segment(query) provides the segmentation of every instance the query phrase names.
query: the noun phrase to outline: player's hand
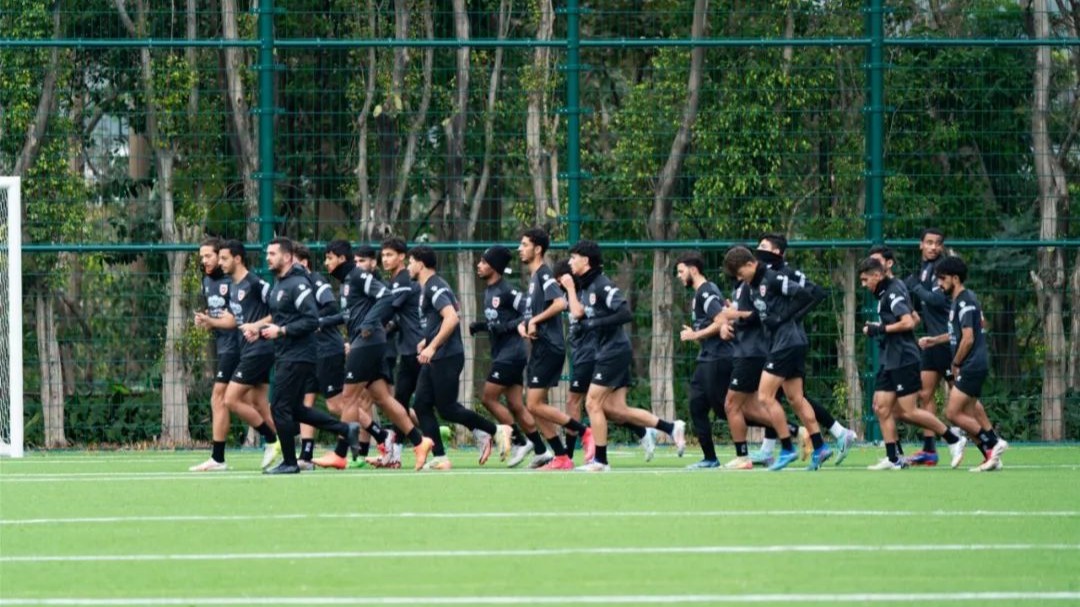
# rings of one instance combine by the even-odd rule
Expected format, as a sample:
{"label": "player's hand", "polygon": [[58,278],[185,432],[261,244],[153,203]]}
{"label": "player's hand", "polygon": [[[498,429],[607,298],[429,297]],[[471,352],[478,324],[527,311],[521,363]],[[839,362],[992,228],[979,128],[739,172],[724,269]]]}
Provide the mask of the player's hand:
{"label": "player's hand", "polygon": [[487,325],[485,322],[477,321],[472,321],[468,326],[469,335],[474,336],[478,333],[483,332],[487,330]]}
{"label": "player's hand", "polygon": [[537,336],[537,331],[535,319],[531,319],[528,323],[526,333],[526,337],[529,339],[535,340]]}
{"label": "player's hand", "polygon": [[923,350],[928,349],[934,345],[930,337],[925,336],[918,339],[917,343],[919,348]]}
{"label": "player's hand", "polygon": [[417,345],[417,350],[418,356],[425,348],[427,343],[426,339],[422,339]]}
{"label": "player's hand", "polygon": [[525,323],[518,324],[518,332],[521,337],[527,339],[529,338],[527,332]]}
{"label": "player's hand", "polygon": [[720,336],[722,340],[728,341],[733,340],[735,336],[734,327],[729,323],[725,322],[721,324],[720,331]]}
{"label": "player's hand", "polygon": [[960,378],[960,366],[953,364],[955,365],[951,365],[952,376],[953,382]]}
{"label": "player's hand", "polygon": [[436,352],[436,348],[428,346],[419,351],[418,357],[418,362],[421,364],[429,364],[433,358]]}
{"label": "player's hand", "polygon": [[344,352],[346,356],[348,356],[350,352],[351,348],[351,343],[347,342],[344,345]]}
{"label": "player's hand", "polygon": [[253,324],[246,323],[240,327],[242,333],[246,341],[253,343],[259,339],[259,327]]}
{"label": "player's hand", "polygon": [[281,335],[282,328],[275,324],[271,324],[263,327],[259,333],[263,338],[271,340],[279,338]]}
{"label": "player's hand", "polygon": [[196,327],[204,328],[208,326],[207,323],[208,315],[200,312],[194,315],[194,323]]}
{"label": "player's hand", "polygon": [[564,274],[559,278],[558,282],[566,291],[570,291],[575,290],[575,286],[572,275],[568,274]]}
{"label": "player's hand", "polygon": [[680,337],[681,341],[685,342],[690,341],[696,341],[695,331],[689,326],[683,325],[682,329],[680,333]]}

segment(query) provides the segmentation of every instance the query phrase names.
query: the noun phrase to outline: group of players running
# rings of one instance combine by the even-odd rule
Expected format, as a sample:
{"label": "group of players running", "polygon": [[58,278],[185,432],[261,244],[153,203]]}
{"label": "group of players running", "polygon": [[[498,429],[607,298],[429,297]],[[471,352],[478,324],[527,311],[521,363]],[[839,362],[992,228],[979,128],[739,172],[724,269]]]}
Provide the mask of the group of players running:
{"label": "group of players running", "polygon": [[[211,399],[213,443],[210,459],[190,469],[201,472],[225,470],[225,444],[232,412],[264,438],[263,468],[268,474],[288,474],[311,468],[400,467],[405,440],[413,446],[416,469],[450,470],[438,418],[471,429],[479,439],[479,464],[485,464],[494,452],[512,468],[525,462],[539,470],[573,470],[575,449],[583,451],[582,471],[608,471],[608,419],[626,426],[638,437],[651,460],[660,431],[670,436],[680,457],[686,448],[686,424],[626,405],[634,352],[623,326],[633,320],[628,300],[604,271],[602,252],[594,241],[579,241],[553,270],[545,262],[551,237],[538,227],[523,233],[517,255],[530,276],[524,289],[508,280],[513,253],[500,245],[485,250],[476,271],[485,285],[482,317],[467,325],[470,336],[488,333],[492,360],[480,400],[494,421],[458,403],[459,380],[466,361],[458,299],[439,273],[434,249],[388,238],[378,250],[337,239],[326,246],[323,265],[341,291],[314,268],[308,248],[283,237],[270,242],[265,253],[273,285],[247,270],[243,243],[207,238],[200,247],[206,309],[195,315],[195,324],[214,332],[218,367]],[[704,458],[688,468],[783,469],[801,457],[814,471],[833,456],[839,465],[857,437],[803,392],[808,340],[802,321],[827,293],[785,262],[786,238],[769,233],[753,249],[737,246],[725,253],[724,272],[736,285],[730,297],[706,277],[704,260],[694,253],[680,257],[676,267],[678,280],[694,291],[690,325],[683,326],[679,339],[701,344],[690,388],[689,413]],[[937,465],[936,437],[948,442],[952,468],[960,465],[969,436],[985,457],[972,471],[998,470],[1008,443],[997,437],[978,398],[988,372],[988,354],[978,298],[964,287],[968,269],[958,257],[944,257],[944,235],[930,228],[921,235],[922,268],[903,281],[892,276],[893,251],[879,246],[858,267],[861,284],[877,297],[880,322],[866,322],[862,332],[881,343],[881,363],[874,390],[874,407],[885,442],[887,456],[869,469],[898,470],[911,465]],[[728,421],[736,457],[721,466],[713,443],[711,413]],[[924,428],[923,450],[905,459],[898,440],[897,421]],[[566,410],[549,404],[549,390],[559,384],[569,348],[571,376]],[[334,451],[314,457],[315,428],[339,435]],[[946,424],[936,417],[935,392],[942,380],[948,385]],[[762,448],[750,454],[747,445],[748,426],[764,427]],[[790,424],[779,399],[782,394],[802,425]],[[318,393],[324,397],[329,414],[313,406]],[[390,422],[386,429],[374,417],[373,406]],[[926,336],[916,339],[915,328],[925,323]],[[835,439],[831,448],[822,437],[823,428]],[[582,402],[590,425],[581,423]],[[299,458],[294,439],[301,435]]]}

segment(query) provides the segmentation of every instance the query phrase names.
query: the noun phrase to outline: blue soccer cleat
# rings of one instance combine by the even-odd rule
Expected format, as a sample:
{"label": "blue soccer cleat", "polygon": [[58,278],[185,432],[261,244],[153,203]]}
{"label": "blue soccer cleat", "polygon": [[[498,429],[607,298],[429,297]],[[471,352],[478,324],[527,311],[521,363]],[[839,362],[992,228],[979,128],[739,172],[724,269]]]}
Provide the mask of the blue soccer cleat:
{"label": "blue soccer cleat", "polygon": [[939,455],[935,452],[919,451],[911,456],[908,460],[909,465],[914,466],[922,466],[933,467],[937,465],[939,460]]}
{"label": "blue soccer cleat", "polygon": [[686,467],[689,470],[714,469],[720,467],[720,463],[716,460],[704,459]]}
{"label": "blue soccer cleat", "polygon": [[826,445],[822,445],[821,447],[816,449],[812,452],[807,470],[812,471],[818,470],[824,462],[828,460],[833,454],[832,450]]}
{"label": "blue soccer cleat", "polygon": [[781,450],[781,451],[774,462],[768,469],[771,471],[777,471],[781,470],[800,457],[797,451],[793,450]]}

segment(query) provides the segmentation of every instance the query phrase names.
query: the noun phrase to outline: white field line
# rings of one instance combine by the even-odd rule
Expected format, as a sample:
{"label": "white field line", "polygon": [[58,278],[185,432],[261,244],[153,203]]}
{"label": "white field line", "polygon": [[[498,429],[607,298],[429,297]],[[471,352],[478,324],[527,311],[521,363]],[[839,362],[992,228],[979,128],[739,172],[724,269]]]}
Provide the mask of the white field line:
{"label": "white field line", "polygon": [[[211,481],[267,478],[257,471],[236,471],[205,473],[194,473],[178,471],[133,472],[13,473],[7,471],[0,474],[0,483],[98,482],[180,480]],[[324,471],[299,475],[306,479],[400,479],[437,477],[484,476],[516,476],[524,478],[538,476],[558,476],[526,470],[488,469],[466,469],[446,472],[416,474],[409,470],[395,471],[374,471],[355,474]],[[605,474],[628,475],[651,475],[688,474],[705,476],[720,474],[727,475],[766,474],[766,470],[731,472],[709,471],[693,471],[672,467],[615,469]],[[1057,465],[1009,465],[1006,470],[1042,470],[1055,469],[1080,470],[1080,465],[1061,464]],[[823,468],[821,472],[867,472],[862,466]],[[913,471],[909,474],[929,474],[952,473],[946,470],[932,472]],[[782,471],[787,473],[807,472],[799,466]]]}
{"label": "white field line", "polygon": [[230,515],[144,515],[54,518],[0,519],[0,526],[98,525],[137,523],[166,523],[255,522],[301,520],[362,520],[483,519],[585,518],[651,518],[655,517],[700,518],[744,518],[809,516],[817,518],[829,518],[833,517],[895,518],[1061,518],[1080,517],[1080,510],[1046,511],[936,510],[930,511],[900,510],[752,510],[671,511],[567,511],[473,512],[403,512],[387,513],[365,512],[252,514]]}
{"label": "white field line", "polygon": [[37,563],[191,561],[278,560],[329,559],[377,559],[398,558],[402,559],[520,557],[551,557],[581,555],[628,556],[701,554],[728,555],[803,553],[892,552],[927,552],[1080,551],[1080,544],[849,544],[832,545],[766,545],[762,546],[736,545],[719,546],[542,548],[538,549],[419,550],[415,551],[346,551],[300,552],[168,554],[34,555],[0,556],[0,563]]}
{"label": "white field line", "polygon": [[1080,600],[1080,592],[1071,591],[1041,592],[998,592],[877,593],[762,594],[607,595],[573,596],[371,597],[206,597],[177,598],[157,597],[119,599],[97,598],[54,598],[0,599],[0,605],[43,607],[122,607],[142,605],[158,607],[181,606],[211,607],[285,605],[353,606],[382,605],[537,605],[691,604],[822,603],[900,603],[967,602],[1068,601]]}

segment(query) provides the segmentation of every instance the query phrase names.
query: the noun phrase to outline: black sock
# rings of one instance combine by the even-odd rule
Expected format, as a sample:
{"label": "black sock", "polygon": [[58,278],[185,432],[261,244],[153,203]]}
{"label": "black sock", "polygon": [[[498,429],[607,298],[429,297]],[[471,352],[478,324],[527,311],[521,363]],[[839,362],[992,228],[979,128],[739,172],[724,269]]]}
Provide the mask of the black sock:
{"label": "black sock", "polygon": [[669,435],[672,435],[674,430],[674,424],[671,422],[662,419],[658,419],[655,428]]}
{"label": "black sock", "polygon": [[526,440],[525,436],[520,429],[515,423],[512,427],[512,432],[511,441],[513,445],[517,446],[521,446],[526,444]]}
{"label": "black sock", "polygon": [[976,446],[985,459],[989,455],[989,451],[983,443],[976,441]]}
{"label": "black sock", "polygon": [[794,449],[790,435],[789,437],[781,439],[781,447],[782,451],[793,451]]}
{"label": "black sock", "polygon": [[528,434],[528,439],[532,442],[534,450],[534,454],[538,455],[546,452],[546,448],[542,437],[538,431],[533,432]]}
{"label": "black sock", "polygon": [[574,454],[577,444],[578,436],[574,434],[566,434],[566,448],[567,456],[571,459],[573,459]]}
{"label": "black sock", "polygon": [[[560,438],[557,435],[546,440],[548,441],[555,456],[561,456],[566,455],[566,450]],[[536,451],[536,454],[544,453],[544,450],[540,451]],[[539,448],[543,449],[542,441]]]}
{"label": "black sock", "polygon": [[814,450],[818,450],[824,446],[824,441],[819,431],[810,435],[811,440]]}
{"label": "black sock", "polygon": [[270,428],[268,424],[264,421],[261,425],[254,429],[264,438],[265,442],[270,443],[276,442],[278,438],[274,431]]}
{"label": "black sock", "polygon": [[377,442],[382,443],[387,439],[387,432],[382,428],[381,428],[377,422],[373,421],[368,427],[364,428],[371,437],[375,439]]}
{"label": "black sock", "polygon": [[923,451],[927,453],[936,453],[936,438],[933,436],[924,436]]}
{"label": "black sock", "polygon": [[[282,455],[283,460],[282,465],[286,465],[297,466],[297,460],[295,440],[295,435],[291,433],[285,433],[280,436]],[[294,424],[293,428],[295,431],[296,427]]]}
{"label": "black sock", "polygon": [[[414,427],[407,435],[410,442],[413,446],[419,446],[423,440],[423,436],[418,428]],[[402,436],[399,432],[398,437]]]}
{"label": "black sock", "polygon": [[699,444],[702,450],[704,460],[714,461],[718,459],[715,450],[715,446],[711,436],[699,436]]}
{"label": "black sock", "polygon": [[608,463],[607,456],[607,450],[606,446],[597,445],[594,460],[599,463],[606,464]]}
{"label": "black sock", "polygon": [[897,449],[897,443],[886,443],[886,449],[887,457],[890,462],[897,463],[899,460]]}
{"label": "black sock", "polygon": [[[954,444],[960,440],[952,431],[952,430],[947,428],[945,432],[942,435],[943,439],[950,445]],[[929,444],[933,444],[933,439],[932,438],[928,440],[932,442]]]}
{"label": "black sock", "polygon": [[736,456],[739,457],[743,457],[748,456],[748,449],[747,442],[735,442]]}
{"label": "black sock", "polygon": [[643,439],[646,433],[645,428],[637,425],[626,424],[625,427],[639,440]]}
{"label": "black sock", "polygon": [[769,426],[764,428],[764,438],[769,439],[776,440],[778,437],[778,433],[773,427]]}
{"label": "black sock", "polygon": [[987,430],[981,430],[978,434],[979,440],[987,450],[992,450],[997,443],[997,439],[996,435],[992,429]]}
{"label": "black sock", "polygon": [[347,456],[349,452],[349,444],[348,440],[344,437],[339,437],[333,453],[343,458]]}
{"label": "black sock", "polygon": [[565,424],[563,424],[563,427],[568,430],[574,432],[578,434],[582,434],[588,429],[581,422],[573,419],[571,419]]}
{"label": "black sock", "polygon": [[[413,433],[403,433],[400,429],[395,426],[394,429],[395,434],[395,438],[394,443],[398,445],[403,445],[405,436],[407,436],[412,440]],[[414,427],[414,431],[422,438],[422,434]],[[413,443],[414,445],[420,443]]]}
{"label": "black sock", "polygon": [[211,458],[218,463],[224,463],[225,459],[225,441],[214,441],[212,444],[212,453]]}
{"label": "black sock", "polygon": [[314,439],[301,439],[301,448],[300,459],[306,461],[311,461],[313,456],[314,446]]}
{"label": "black sock", "polygon": [[361,442],[358,444],[357,455],[359,457],[365,457],[369,455],[370,451],[371,443],[369,442]]}

